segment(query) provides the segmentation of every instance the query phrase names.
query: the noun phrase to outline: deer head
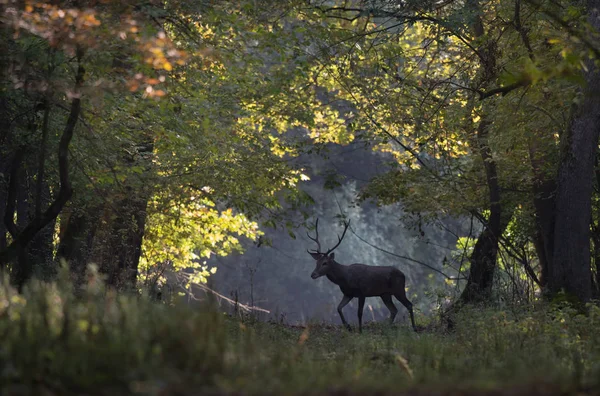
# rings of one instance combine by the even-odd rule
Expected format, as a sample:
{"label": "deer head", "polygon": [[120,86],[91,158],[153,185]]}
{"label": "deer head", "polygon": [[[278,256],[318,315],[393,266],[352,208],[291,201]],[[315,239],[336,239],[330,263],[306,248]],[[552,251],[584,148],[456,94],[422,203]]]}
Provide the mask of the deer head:
{"label": "deer head", "polygon": [[312,240],[317,243],[317,249],[312,251],[308,250],[307,251],[316,261],[316,266],[314,270],[311,275],[312,279],[316,279],[320,277],[329,273],[331,265],[334,261],[335,255],[333,252],[341,243],[349,226],[349,222],[344,222],[344,230],[341,238],[338,234],[338,243],[334,247],[330,249],[326,252],[321,252],[321,246],[319,241],[318,228],[318,223],[319,219],[317,217],[315,228],[316,235],[313,239],[307,231],[307,236]]}

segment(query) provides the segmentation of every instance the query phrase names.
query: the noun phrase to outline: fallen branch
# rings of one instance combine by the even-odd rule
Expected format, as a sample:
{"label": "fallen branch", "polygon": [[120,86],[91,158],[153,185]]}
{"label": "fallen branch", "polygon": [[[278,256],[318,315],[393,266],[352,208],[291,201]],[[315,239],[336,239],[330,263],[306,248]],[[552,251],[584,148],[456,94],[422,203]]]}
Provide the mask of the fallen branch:
{"label": "fallen branch", "polygon": [[[191,283],[191,286],[199,288],[205,292],[205,293],[209,293],[214,295],[220,299],[223,300],[233,306],[237,305],[238,308],[246,312],[250,312],[254,311],[263,312],[269,314],[270,312],[269,310],[251,305],[247,305],[234,300],[227,297],[208,287],[207,285],[198,283]],[[191,291],[179,283],[178,286],[186,292],[193,299],[197,301],[201,301],[201,299],[197,298]],[[185,273],[178,273],[174,274],[176,278],[181,277],[185,278],[185,281],[188,282],[191,274]]]}

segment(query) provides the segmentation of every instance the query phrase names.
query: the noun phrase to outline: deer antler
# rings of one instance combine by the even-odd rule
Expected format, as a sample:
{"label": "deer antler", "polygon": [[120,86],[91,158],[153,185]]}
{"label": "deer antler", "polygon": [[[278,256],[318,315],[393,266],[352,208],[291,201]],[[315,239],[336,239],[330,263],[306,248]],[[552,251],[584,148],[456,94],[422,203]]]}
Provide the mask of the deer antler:
{"label": "deer antler", "polygon": [[340,244],[341,243],[350,224],[350,219],[348,222],[344,221],[344,229],[343,233],[341,237],[340,238],[338,234],[338,243],[332,248],[325,253],[325,255],[327,255],[337,248]]}
{"label": "deer antler", "polygon": [[[316,235],[315,238],[311,237],[308,232],[306,233],[309,239],[310,239],[317,243],[317,250],[314,250],[315,253],[321,253],[321,247],[320,243],[318,239],[318,223],[319,219],[317,218],[315,226]],[[309,253],[311,252],[307,249],[307,250]]]}

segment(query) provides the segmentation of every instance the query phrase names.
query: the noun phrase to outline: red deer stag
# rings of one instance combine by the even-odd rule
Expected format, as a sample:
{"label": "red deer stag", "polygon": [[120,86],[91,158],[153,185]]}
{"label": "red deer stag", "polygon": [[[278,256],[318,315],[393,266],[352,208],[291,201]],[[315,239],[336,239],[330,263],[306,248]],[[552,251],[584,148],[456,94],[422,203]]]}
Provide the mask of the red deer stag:
{"label": "red deer stag", "polygon": [[335,261],[333,252],[341,243],[349,226],[349,222],[344,223],[344,230],[336,245],[325,253],[321,252],[321,247],[318,234],[318,218],[315,227],[316,235],[314,239],[307,231],[307,236],[317,244],[317,250],[307,251],[316,261],[316,267],[310,276],[315,279],[325,275],[332,282],[338,285],[343,293],[343,297],[337,309],[343,323],[351,331],[350,325],[346,322],[342,309],[355,297],[359,299],[358,314],[359,332],[362,332],[362,320],[365,298],[379,296],[383,301],[390,312],[390,324],[392,324],[398,311],[392,300],[393,295],[409,310],[413,330],[416,330],[412,304],[406,297],[405,286],[406,277],[403,272],[394,267],[388,266],[370,266],[362,264],[343,265]]}

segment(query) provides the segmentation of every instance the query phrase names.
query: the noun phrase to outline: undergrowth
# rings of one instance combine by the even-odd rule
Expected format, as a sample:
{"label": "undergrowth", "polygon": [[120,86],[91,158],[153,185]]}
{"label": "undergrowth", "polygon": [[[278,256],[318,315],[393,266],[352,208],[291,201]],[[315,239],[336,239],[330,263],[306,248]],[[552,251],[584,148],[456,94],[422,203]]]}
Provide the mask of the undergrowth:
{"label": "undergrowth", "polygon": [[302,327],[228,317],[209,303],[201,309],[192,309],[181,303],[156,303],[143,296],[121,295],[105,290],[98,278],[93,275],[87,287],[76,299],[68,282],[68,274],[52,285],[33,281],[21,296],[4,281],[0,289],[0,384],[11,394],[66,394],[155,395],[242,392],[246,394],[310,394],[345,389],[355,392],[400,392],[404,390],[490,389],[545,382],[558,391],[600,391],[600,308],[590,304],[586,316],[566,306],[541,306],[503,311],[491,309],[463,309],[456,320],[457,327],[451,334],[432,327],[417,334],[405,326],[374,323],[367,324],[362,334],[348,332],[340,327],[315,323]]}

